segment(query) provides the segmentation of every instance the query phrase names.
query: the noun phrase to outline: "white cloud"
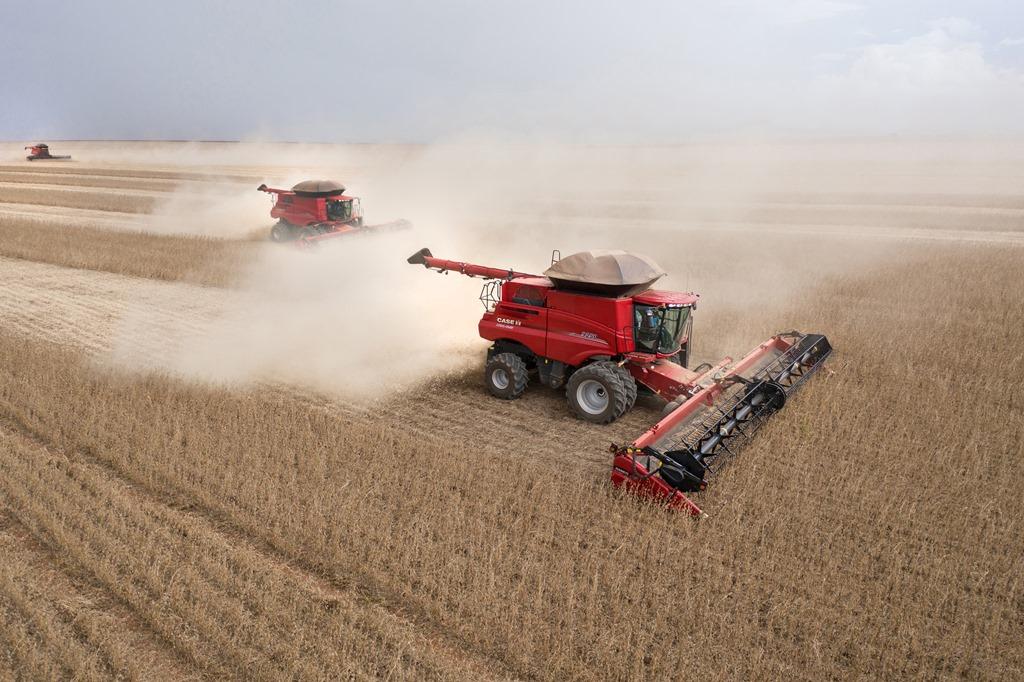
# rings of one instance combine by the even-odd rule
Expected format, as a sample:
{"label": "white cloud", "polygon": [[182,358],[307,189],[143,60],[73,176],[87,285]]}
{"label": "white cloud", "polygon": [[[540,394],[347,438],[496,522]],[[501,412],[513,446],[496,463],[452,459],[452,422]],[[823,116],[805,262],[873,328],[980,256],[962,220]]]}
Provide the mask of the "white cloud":
{"label": "white cloud", "polygon": [[948,36],[963,39],[978,39],[983,33],[979,26],[973,22],[962,17],[945,17],[929,22],[929,27],[934,31],[938,31],[942,32]]}
{"label": "white cloud", "polygon": [[1017,47],[1024,46],[1024,36],[1019,38],[1005,38],[1001,40],[997,43],[997,47]]}
{"label": "white cloud", "polygon": [[930,22],[928,31],[899,42],[880,42],[867,45],[856,51],[848,67],[836,75],[822,78],[814,89],[820,114],[861,121],[863,127],[878,131],[950,132],[965,131],[980,133],[1024,129],[1024,75],[1021,71],[997,66],[987,59],[985,47],[980,41],[983,32],[969,20],[952,17]]}
{"label": "white cloud", "polygon": [[991,82],[999,76],[986,60],[982,44],[961,38],[971,31],[969,22],[948,19],[934,24],[929,32],[898,43],[879,43],[866,46],[851,67],[849,78],[855,85],[870,90],[896,89],[918,91],[953,90],[965,87],[973,88]]}

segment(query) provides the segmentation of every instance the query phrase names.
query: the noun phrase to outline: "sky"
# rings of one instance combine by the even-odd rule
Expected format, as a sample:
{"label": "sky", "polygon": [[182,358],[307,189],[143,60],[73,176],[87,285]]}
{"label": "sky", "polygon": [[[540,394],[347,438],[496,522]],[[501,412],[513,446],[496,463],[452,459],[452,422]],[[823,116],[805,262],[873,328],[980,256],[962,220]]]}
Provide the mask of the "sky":
{"label": "sky", "polygon": [[1000,135],[1024,133],[1024,4],[1019,0],[792,0],[721,0],[713,3],[676,0],[467,0],[403,1],[135,0],[0,0],[0,103],[0,139],[236,139],[341,142],[434,142],[473,134],[588,142],[672,143],[703,136]]}

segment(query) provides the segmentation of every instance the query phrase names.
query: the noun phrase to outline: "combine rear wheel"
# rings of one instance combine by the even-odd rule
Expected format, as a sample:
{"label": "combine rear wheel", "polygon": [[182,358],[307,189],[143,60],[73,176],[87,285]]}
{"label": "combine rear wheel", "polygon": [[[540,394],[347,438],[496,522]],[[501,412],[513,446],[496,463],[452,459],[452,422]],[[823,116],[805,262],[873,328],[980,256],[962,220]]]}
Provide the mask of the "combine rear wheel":
{"label": "combine rear wheel", "polygon": [[574,372],[567,383],[567,399],[570,409],[577,417],[593,423],[606,424],[616,420],[626,412],[636,397],[636,385],[631,375],[615,363],[608,361],[601,361],[586,366]]}
{"label": "combine rear wheel", "polygon": [[528,371],[525,363],[517,354],[506,352],[494,355],[487,363],[485,369],[485,382],[490,393],[496,397],[507,400],[515,399],[521,396],[525,389],[528,381]]}
{"label": "combine rear wheel", "polygon": [[293,232],[291,226],[283,220],[275,224],[271,230],[270,237],[273,242],[280,242],[289,241],[294,238]]}

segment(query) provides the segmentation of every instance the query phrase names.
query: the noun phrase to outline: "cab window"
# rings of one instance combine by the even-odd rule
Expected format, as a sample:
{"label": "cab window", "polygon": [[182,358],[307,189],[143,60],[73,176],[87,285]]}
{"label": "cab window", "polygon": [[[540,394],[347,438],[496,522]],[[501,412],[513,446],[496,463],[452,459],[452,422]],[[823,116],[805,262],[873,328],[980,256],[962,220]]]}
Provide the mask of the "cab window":
{"label": "cab window", "polygon": [[634,307],[634,338],[636,349],[641,352],[654,354],[671,355],[679,350],[681,337],[685,330],[690,308],[679,306],[658,306],[636,303]]}
{"label": "cab window", "polygon": [[351,200],[335,200],[327,202],[327,215],[329,220],[338,220],[342,221],[350,219],[352,215],[352,204]]}
{"label": "cab window", "polygon": [[538,306],[543,306],[545,302],[545,292],[539,287],[525,285],[519,286],[512,298],[513,302],[525,305]]}

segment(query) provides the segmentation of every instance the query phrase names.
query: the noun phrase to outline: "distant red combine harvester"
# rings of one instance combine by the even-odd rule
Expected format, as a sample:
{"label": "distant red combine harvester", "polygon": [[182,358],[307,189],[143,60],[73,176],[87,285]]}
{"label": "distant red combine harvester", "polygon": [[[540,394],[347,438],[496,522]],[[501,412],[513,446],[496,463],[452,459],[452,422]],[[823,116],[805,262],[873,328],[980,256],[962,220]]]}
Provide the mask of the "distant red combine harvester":
{"label": "distant red combine harvester", "polygon": [[271,216],[279,220],[269,233],[272,240],[278,242],[293,242],[300,246],[308,246],[320,241],[346,235],[396,229],[405,229],[412,226],[407,220],[398,220],[378,225],[365,225],[360,199],[345,195],[345,187],[339,183],[328,180],[309,180],[297,184],[290,190],[269,187],[263,183],[256,189],[275,196],[275,202],[271,210]]}
{"label": "distant red combine harvester", "polygon": [[29,161],[44,160],[67,160],[71,159],[71,155],[57,156],[50,154],[49,147],[46,143],[38,143],[34,145],[24,147],[24,149],[30,150],[30,154],[25,158]]}

